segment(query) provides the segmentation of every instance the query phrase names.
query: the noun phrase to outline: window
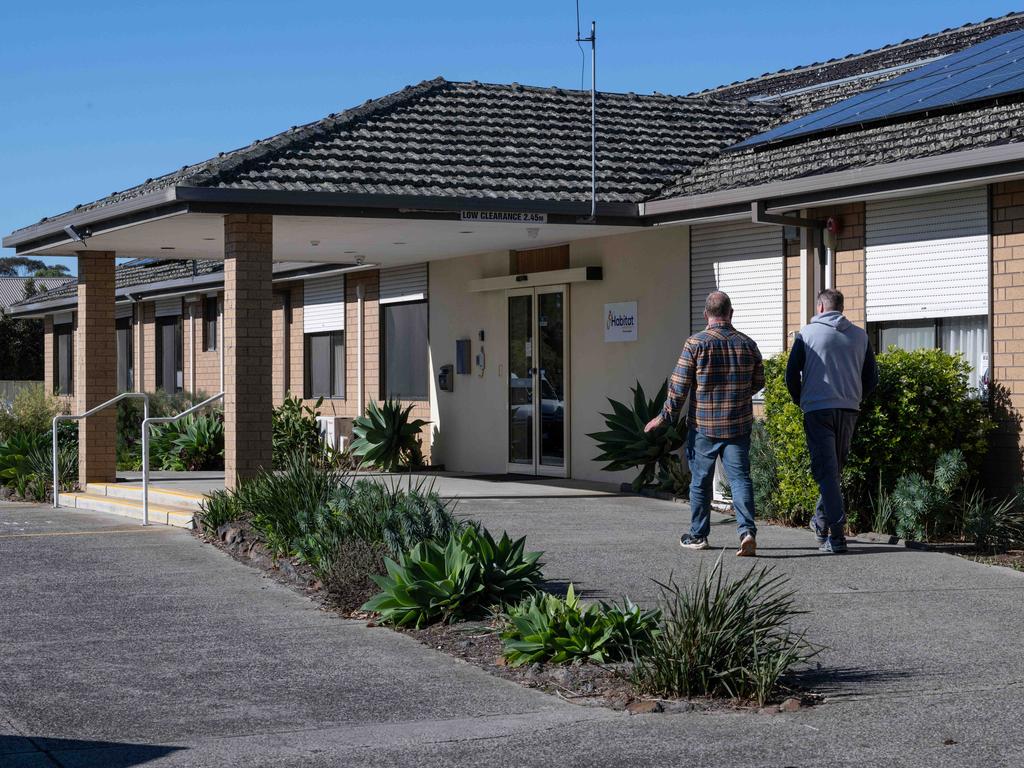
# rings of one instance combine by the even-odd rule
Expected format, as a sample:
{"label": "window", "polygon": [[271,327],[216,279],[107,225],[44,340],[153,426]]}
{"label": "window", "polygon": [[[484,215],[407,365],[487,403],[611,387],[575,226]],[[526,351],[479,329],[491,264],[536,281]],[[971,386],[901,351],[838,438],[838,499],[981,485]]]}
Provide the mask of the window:
{"label": "window", "polygon": [[343,330],[330,332],[305,335],[305,397],[310,398],[345,398],[345,351]]}
{"label": "window", "polygon": [[935,319],[882,322],[869,324],[869,330],[879,352],[883,352],[891,346],[910,351],[925,348],[938,348],[950,354],[961,353],[972,366],[968,384],[974,389],[983,390],[989,376],[988,343],[988,319],[984,316],[952,317]]}
{"label": "window", "polygon": [[74,393],[74,385],[73,375],[74,363],[73,322],[54,325],[53,329],[54,377],[54,393],[60,395],[70,395]]}
{"label": "window", "polygon": [[119,393],[132,391],[134,387],[133,366],[133,345],[132,322],[130,316],[116,319],[117,382]]}
{"label": "window", "polygon": [[156,387],[168,393],[179,392],[183,391],[183,358],[182,321],[180,315],[156,317]]}
{"label": "window", "polygon": [[384,363],[382,397],[406,400],[428,400],[429,375],[428,318],[428,302],[384,304],[381,308],[382,343]]}
{"label": "window", "polygon": [[203,304],[203,351],[216,351],[218,344],[218,301],[217,297],[209,297],[204,297]]}

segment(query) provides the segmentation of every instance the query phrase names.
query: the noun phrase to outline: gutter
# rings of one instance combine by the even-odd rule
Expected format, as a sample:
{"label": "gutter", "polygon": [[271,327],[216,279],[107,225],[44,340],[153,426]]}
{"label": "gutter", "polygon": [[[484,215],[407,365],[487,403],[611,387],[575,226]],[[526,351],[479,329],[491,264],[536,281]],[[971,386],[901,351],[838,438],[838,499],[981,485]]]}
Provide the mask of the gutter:
{"label": "gutter", "polygon": [[[497,198],[310,192],[172,186],[118,202],[66,213],[10,233],[2,241],[3,247],[13,247],[21,254],[74,242],[65,231],[65,227],[72,225],[94,236],[157,218],[190,213],[210,213],[261,212],[284,215],[343,216],[390,218],[398,217],[458,220],[460,211],[492,211],[547,214],[551,223],[591,223],[591,203],[556,200],[530,200]],[[632,202],[603,202],[597,205],[598,225],[639,226],[639,204]]]}
{"label": "gutter", "polygon": [[749,210],[752,202],[763,201],[770,208],[798,208],[860,200],[897,191],[922,191],[979,182],[990,183],[1024,176],[1024,142],[825,174],[722,191],[646,202],[640,205],[641,217],[650,223],[663,224],[697,219],[706,216],[710,208],[722,213]]}

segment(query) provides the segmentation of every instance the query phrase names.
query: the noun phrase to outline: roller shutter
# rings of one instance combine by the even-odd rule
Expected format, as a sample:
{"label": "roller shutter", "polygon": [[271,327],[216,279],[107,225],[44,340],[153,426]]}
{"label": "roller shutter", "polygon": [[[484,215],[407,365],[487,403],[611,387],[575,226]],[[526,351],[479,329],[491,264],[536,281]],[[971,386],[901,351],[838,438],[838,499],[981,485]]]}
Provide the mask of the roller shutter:
{"label": "roller shutter", "polygon": [[735,327],[756,341],[763,357],[768,358],[784,349],[784,270],[783,263],[784,245],[781,227],[732,222],[691,226],[691,333],[705,327],[703,313],[706,296],[714,290],[722,290],[729,295],[733,303]]}
{"label": "roller shutter", "polygon": [[384,304],[424,300],[428,298],[428,267],[426,263],[401,267],[382,269],[380,275],[379,303]]}
{"label": "roller shutter", "polygon": [[988,201],[986,188],[977,188],[895,200],[868,202],[866,208],[866,243],[865,266],[866,314],[868,322],[981,315],[988,315]]}
{"label": "roller shutter", "polygon": [[345,330],[345,284],[343,275],[311,279],[304,280],[304,294],[303,317],[304,331],[306,334]]}
{"label": "roller shutter", "polygon": [[180,296],[163,299],[158,299],[154,302],[155,306],[155,316],[160,317],[182,315],[182,301]]}

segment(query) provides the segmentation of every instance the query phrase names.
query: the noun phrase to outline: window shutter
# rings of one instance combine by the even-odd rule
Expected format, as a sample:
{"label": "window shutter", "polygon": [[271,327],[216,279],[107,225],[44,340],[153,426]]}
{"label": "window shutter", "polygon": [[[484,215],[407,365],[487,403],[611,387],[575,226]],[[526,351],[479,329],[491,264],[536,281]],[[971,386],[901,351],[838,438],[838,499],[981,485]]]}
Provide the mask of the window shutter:
{"label": "window shutter", "polygon": [[383,269],[380,273],[379,304],[388,304],[402,302],[426,300],[428,296],[428,263],[423,263],[415,265]]}
{"label": "window shutter", "polygon": [[155,306],[155,317],[161,317],[174,316],[182,314],[182,302],[180,297],[170,297],[172,298],[158,299],[154,302]]}
{"label": "window shutter", "polygon": [[54,313],[53,318],[53,324],[56,325],[69,324],[73,322],[73,313],[69,311],[67,312]]}
{"label": "window shutter", "polygon": [[305,279],[304,285],[303,323],[305,333],[315,333],[345,330],[345,284],[343,275]]}
{"label": "window shutter", "polygon": [[756,341],[764,359],[784,350],[784,278],[783,263],[784,245],[781,227],[732,222],[695,225],[691,227],[691,334],[705,327],[703,313],[706,296],[714,290],[724,291],[732,299],[735,327]]}
{"label": "window shutter", "polygon": [[133,305],[130,303],[115,304],[115,319],[131,318],[132,316]]}
{"label": "window shutter", "polygon": [[865,280],[867,321],[877,321],[980,315],[988,315],[988,199],[985,187],[908,198],[867,203],[865,223],[866,231]]}

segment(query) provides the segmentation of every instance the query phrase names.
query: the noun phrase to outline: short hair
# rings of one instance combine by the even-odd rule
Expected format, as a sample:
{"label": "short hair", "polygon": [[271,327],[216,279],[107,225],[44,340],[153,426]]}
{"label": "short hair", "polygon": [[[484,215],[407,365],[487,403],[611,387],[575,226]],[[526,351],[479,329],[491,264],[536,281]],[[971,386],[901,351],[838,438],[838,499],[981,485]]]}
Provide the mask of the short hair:
{"label": "short hair", "polygon": [[705,312],[708,317],[721,318],[728,318],[732,312],[732,306],[730,297],[726,293],[719,291],[714,291],[707,296],[705,304]]}
{"label": "short hair", "polygon": [[844,311],[844,296],[840,291],[828,288],[819,292],[816,299],[816,303],[821,303],[826,311],[836,311],[840,313]]}

